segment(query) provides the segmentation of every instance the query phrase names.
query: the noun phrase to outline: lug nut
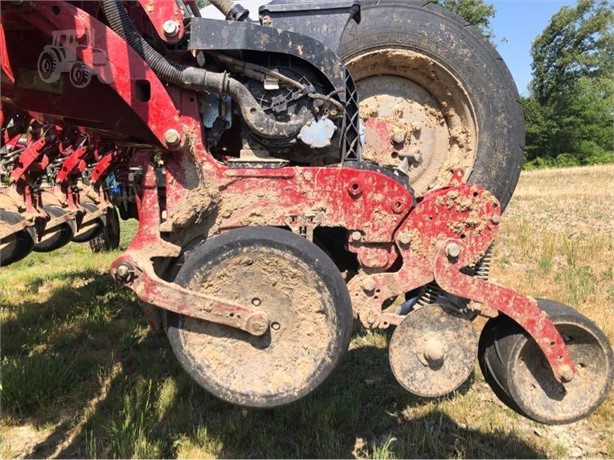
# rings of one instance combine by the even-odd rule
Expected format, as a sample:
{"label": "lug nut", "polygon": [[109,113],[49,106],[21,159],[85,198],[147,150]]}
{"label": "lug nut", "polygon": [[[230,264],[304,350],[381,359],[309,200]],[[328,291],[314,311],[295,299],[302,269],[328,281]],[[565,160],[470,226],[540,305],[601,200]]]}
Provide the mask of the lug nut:
{"label": "lug nut", "polygon": [[569,366],[565,365],[561,367],[561,380],[565,383],[571,382],[572,381],[574,377],[574,372]]}
{"label": "lug nut", "polygon": [[163,30],[164,34],[168,37],[174,37],[178,35],[179,31],[179,26],[177,22],[173,20],[168,20],[163,23]]}
{"label": "lug nut", "polygon": [[446,248],[446,254],[449,258],[454,259],[458,258],[461,252],[461,249],[459,245],[455,243],[450,243]]}
{"label": "lug nut", "polygon": [[417,164],[421,164],[423,160],[422,155],[421,153],[404,152],[400,152],[399,155],[400,158],[407,159],[407,160]]}
{"label": "lug nut", "polygon": [[500,215],[494,215],[493,217],[492,215],[491,221],[495,224],[499,224],[501,220],[501,219]]}
{"label": "lug nut", "polygon": [[178,131],[174,129],[170,129],[165,132],[164,139],[168,147],[175,147],[179,145],[181,141],[181,137]]}

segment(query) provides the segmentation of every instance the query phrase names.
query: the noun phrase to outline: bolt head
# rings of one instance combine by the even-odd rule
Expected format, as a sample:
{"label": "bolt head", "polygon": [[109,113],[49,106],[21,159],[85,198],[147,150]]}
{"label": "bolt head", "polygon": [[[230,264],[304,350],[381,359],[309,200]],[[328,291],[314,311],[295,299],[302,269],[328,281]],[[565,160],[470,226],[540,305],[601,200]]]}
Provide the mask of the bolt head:
{"label": "bolt head", "polygon": [[434,363],[440,363],[444,360],[445,354],[444,346],[438,339],[434,338],[430,338],[425,345],[423,352],[424,358],[428,361]]}
{"label": "bolt head", "polygon": [[172,20],[168,20],[163,23],[163,30],[164,34],[168,37],[174,37],[178,35],[179,31],[179,25],[176,21]]}
{"label": "bolt head", "polygon": [[501,220],[501,216],[497,214],[493,216],[492,215],[491,221],[495,224],[499,224]]}
{"label": "bolt head", "polygon": [[450,258],[454,258],[452,259],[458,258],[461,252],[461,249],[459,245],[455,243],[450,243],[446,248],[446,255]]}
{"label": "bolt head", "polygon": [[561,369],[561,380],[565,383],[571,382],[572,381],[574,377],[574,373],[572,369],[568,366],[564,365]]}
{"label": "bolt head", "polygon": [[398,239],[399,243],[403,245],[409,245],[411,241],[411,235],[406,231],[399,233]]}
{"label": "bolt head", "polygon": [[121,264],[117,269],[117,275],[120,277],[126,277],[129,273],[129,268],[125,265]]}
{"label": "bolt head", "polygon": [[405,141],[405,134],[399,131],[397,131],[393,133],[391,137],[391,141],[395,144],[403,144]]}
{"label": "bolt head", "polygon": [[168,147],[175,147],[179,145],[181,141],[181,137],[178,131],[174,129],[170,129],[165,132],[164,139]]}
{"label": "bolt head", "polygon": [[351,234],[352,240],[353,241],[359,241],[362,239],[362,235],[361,232],[357,231],[355,231]]}
{"label": "bolt head", "polygon": [[376,283],[373,279],[369,277],[364,279],[361,284],[362,287],[365,292],[372,292],[374,291],[376,287]]}

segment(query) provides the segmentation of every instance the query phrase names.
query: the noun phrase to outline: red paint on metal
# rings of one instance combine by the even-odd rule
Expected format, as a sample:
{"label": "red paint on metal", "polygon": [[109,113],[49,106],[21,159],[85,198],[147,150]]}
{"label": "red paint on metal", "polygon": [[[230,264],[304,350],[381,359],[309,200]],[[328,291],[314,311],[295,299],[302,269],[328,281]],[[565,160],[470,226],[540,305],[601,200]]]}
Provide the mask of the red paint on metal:
{"label": "red paint on metal", "polygon": [[[449,292],[488,305],[516,320],[540,345],[558,377],[574,367],[562,339],[548,318],[529,299],[493,284],[460,274],[459,268],[476,263],[496,237],[501,208],[494,197],[479,187],[460,184],[461,178],[455,175],[448,188],[429,193],[417,206],[411,192],[399,182],[383,173],[346,167],[297,167],[237,169],[219,163],[203,148],[196,93],[164,85],[145,62],[120,37],[88,13],[64,1],[25,2],[21,7],[11,9],[11,14],[32,25],[46,36],[57,30],[75,30],[85,45],[77,48],[77,57],[92,69],[96,66],[96,48],[105,51],[112,66],[113,81],[105,86],[100,83],[90,92],[101,102],[106,95],[116,100],[130,119],[112,120],[100,114],[94,103],[84,107],[75,88],[57,96],[62,105],[49,98],[39,103],[36,91],[24,91],[20,101],[45,110],[43,115],[29,111],[39,122],[49,115],[53,120],[45,122],[51,129],[74,113],[84,122],[80,132],[107,133],[110,141],[144,143],[152,148],[135,152],[131,165],[143,168],[143,182],[136,184],[139,228],[126,253],[112,265],[116,273],[121,264],[128,264],[135,270],[129,283],[141,300],[178,313],[249,330],[249,318],[262,322],[267,319],[253,315],[251,308],[190,291],[163,280],[154,272],[152,258],[177,258],[183,249],[165,240],[161,232],[176,232],[187,226],[193,226],[200,208],[182,216],[182,209],[194,198],[212,197],[212,209],[222,213],[202,231],[214,233],[247,225],[337,227],[348,230],[350,248],[358,255],[364,271],[347,285],[362,323],[373,328],[399,324],[399,316],[382,314],[382,304],[388,299],[406,293],[435,280]],[[41,174],[52,159],[58,155],[58,133],[28,140],[11,174],[30,214],[40,218],[41,195],[32,188],[29,175]],[[164,150],[165,184],[158,184],[152,160],[154,149],[164,145],[164,133],[173,128],[182,135],[182,146],[172,153]],[[95,167],[92,178],[97,187],[118,162],[127,162],[133,150],[112,146]],[[176,13],[176,2],[138,0],[159,34],[164,21]],[[65,162],[67,171],[57,178],[68,184],[72,172],[83,172],[86,154],[70,143],[63,149],[73,149]],[[22,51],[7,46],[4,26],[0,33],[2,75],[15,75],[11,59]],[[393,152],[388,122],[372,118],[369,126],[380,140],[380,150]],[[461,251],[452,262],[446,253],[446,246],[454,241]],[[70,207],[78,207],[79,193],[66,195]],[[144,98],[137,88],[146,81],[150,98]],[[401,257],[401,268],[395,273],[385,272]],[[96,37],[97,42],[85,44],[84,36]],[[25,61],[33,69],[37,63]]]}
{"label": "red paint on metal", "polygon": [[539,309],[536,302],[513,291],[490,282],[466,275],[460,272],[462,264],[456,261],[452,261],[445,255],[445,245],[453,243],[457,244],[464,250],[463,242],[459,240],[451,240],[442,245],[434,264],[435,279],[441,287],[449,293],[476,301],[494,308],[512,319],[522,327],[536,342],[544,354],[559,381],[572,377],[575,372],[573,360],[563,339],[545,312]]}
{"label": "red paint on metal", "polygon": [[[147,15],[160,39],[169,43],[178,43],[183,37],[185,32],[183,24],[184,15],[181,9],[177,7],[176,1],[162,0],[138,0],[143,10]],[[170,36],[165,33],[163,25],[167,21],[174,21],[177,25],[177,34]]]}

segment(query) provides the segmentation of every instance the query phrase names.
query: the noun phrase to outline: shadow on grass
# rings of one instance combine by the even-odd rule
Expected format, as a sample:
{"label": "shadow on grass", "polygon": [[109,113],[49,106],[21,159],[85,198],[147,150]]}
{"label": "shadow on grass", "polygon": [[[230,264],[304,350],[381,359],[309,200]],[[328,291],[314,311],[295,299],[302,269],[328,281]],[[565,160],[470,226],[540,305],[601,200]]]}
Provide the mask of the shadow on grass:
{"label": "shadow on grass", "polygon": [[[45,302],[7,306],[16,313],[3,327],[3,408],[13,425],[31,423],[37,426],[56,426],[48,436],[23,455],[33,458],[50,457],[198,457],[209,456],[239,458],[342,458],[355,456],[392,457],[542,457],[546,455],[508,432],[483,432],[458,425],[438,403],[411,396],[398,385],[390,372],[386,350],[368,345],[351,350],[333,376],[315,393],[294,404],[273,410],[246,410],[229,405],[209,395],[191,380],[178,364],[164,336],[150,332],[130,292],[116,287],[109,276],[91,272],[74,273],[74,279],[86,280],[82,287],[56,289]],[[38,367],[26,364],[38,359]],[[468,383],[458,393],[468,391]]]}

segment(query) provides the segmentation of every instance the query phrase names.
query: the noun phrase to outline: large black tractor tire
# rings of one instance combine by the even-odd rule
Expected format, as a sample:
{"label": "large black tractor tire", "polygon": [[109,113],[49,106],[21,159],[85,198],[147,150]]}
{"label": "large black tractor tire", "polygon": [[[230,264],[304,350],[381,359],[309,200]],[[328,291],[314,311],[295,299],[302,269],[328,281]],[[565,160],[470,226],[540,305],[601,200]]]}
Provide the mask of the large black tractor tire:
{"label": "large black tractor tire", "polygon": [[101,252],[108,252],[119,248],[120,240],[120,222],[118,213],[116,208],[112,208],[107,212],[106,219],[106,224],[104,230],[97,236],[89,241],[91,250],[96,253]]}
{"label": "large black tractor tire", "polygon": [[409,178],[418,195],[424,195],[428,190],[446,185],[454,169],[464,168],[466,182],[477,184],[491,191],[505,207],[510,200],[518,180],[524,156],[525,127],[520,98],[513,79],[501,57],[488,40],[461,18],[436,5],[417,0],[362,0],[362,22],[349,24],[342,39],[339,54],[356,80],[361,101],[361,116],[364,124],[371,117],[389,122],[395,117],[396,142],[391,137],[386,157],[381,157],[383,142],[369,150],[369,132],[367,128],[365,160],[392,167],[401,163],[401,152],[410,153]]}

